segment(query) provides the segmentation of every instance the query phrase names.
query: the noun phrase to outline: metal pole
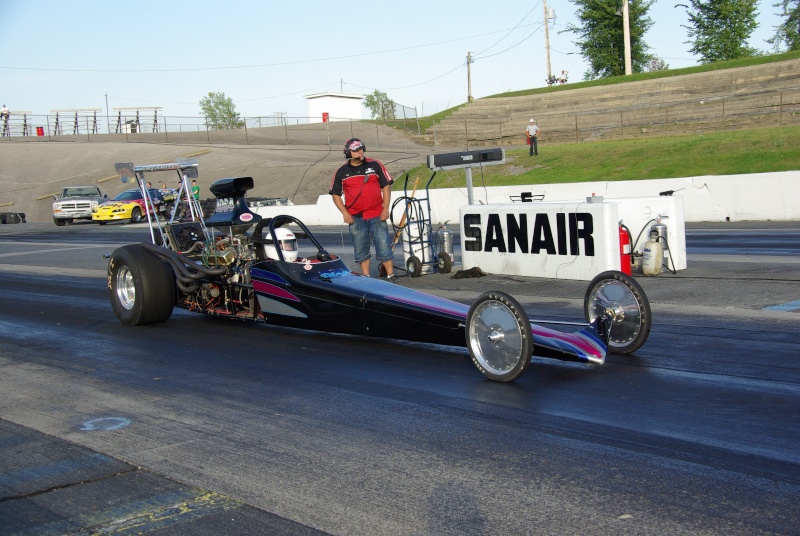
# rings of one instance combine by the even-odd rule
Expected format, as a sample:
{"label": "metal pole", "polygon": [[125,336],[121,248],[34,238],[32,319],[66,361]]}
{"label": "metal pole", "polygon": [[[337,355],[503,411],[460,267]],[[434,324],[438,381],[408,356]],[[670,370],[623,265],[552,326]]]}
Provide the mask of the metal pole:
{"label": "metal pole", "polygon": [[546,56],[547,78],[547,85],[550,86],[552,76],[551,72],[550,51],[549,30],[547,1],[543,0],[544,18],[544,32],[545,40]]}
{"label": "metal pole", "polygon": [[623,22],[624,47],[625,61],[625,75],[632,75],[631,49],[630,27],[629,20],[629,0],[623,0],[622,8]]}
{"label": "metal pole", "polygon": [[472,167],[465,167],[465,174],[466,184],[468,196],[468,205],[474,205],[473,198],[473,192],[472,171]]}
{"label": "metal pole", "polygon": [[472,95],[471,84],[471,70],[470,66],[473,61],[471,56],[471,52],[468,51],[467,58],[466,62],[467,62],[468,86],[468,101],[470,104],[474,100]]}

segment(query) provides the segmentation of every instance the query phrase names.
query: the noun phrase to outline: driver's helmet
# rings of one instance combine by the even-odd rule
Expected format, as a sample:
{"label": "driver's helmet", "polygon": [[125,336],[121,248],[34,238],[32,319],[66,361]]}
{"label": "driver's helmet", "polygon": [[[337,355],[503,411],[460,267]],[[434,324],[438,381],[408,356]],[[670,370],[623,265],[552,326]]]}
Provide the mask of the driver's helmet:
{"label": "driver's helmet", "polygon": [[[274,230],[275,236],[282,251],[284,260],[291,262],[296,261],[298,255],[296,238],[293,232],[288,229],[282,228],[278,228]],[[265,255],[269,258],[275,260],[280,260],[275,244],[271,243],[263,245]]]}

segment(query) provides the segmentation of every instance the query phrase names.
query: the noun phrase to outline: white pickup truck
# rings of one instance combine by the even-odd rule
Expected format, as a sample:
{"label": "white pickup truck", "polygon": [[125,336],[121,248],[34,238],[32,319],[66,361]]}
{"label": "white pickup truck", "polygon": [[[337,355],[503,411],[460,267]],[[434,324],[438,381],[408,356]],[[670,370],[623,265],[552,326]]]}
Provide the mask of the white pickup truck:
{"label": "white pickup truck", "polygon": [[57,226],[63,226],[78,219],[92,220],[92,209],[108,200],[108,194],[102,192],[98,186],[91,185],[89,186],[73,186],[63,188],[60,194],[56,195],[53,205],[53,217],[54,221]]}

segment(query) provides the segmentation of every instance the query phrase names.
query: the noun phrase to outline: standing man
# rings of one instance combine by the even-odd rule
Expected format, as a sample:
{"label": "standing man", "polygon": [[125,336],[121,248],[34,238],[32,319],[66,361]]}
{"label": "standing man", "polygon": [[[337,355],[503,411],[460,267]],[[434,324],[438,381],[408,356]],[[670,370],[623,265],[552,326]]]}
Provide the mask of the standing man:
{"label": "standing man", "polygon": [[364,157],[366,147],[359,138],[352,138],[345,143],[344,154],[348,161],[337,170],[332,180],[329,192],[336,206],[342,214],[344,223],[348,224],[354,247],[355,262],[359,264],[363,275],[369,276],[370,260],[370,246],[374,245],[377,259],[385,269],[388,281],[395,281],[393,270],[393,255],[390,244],[387,222],[390,210],[392,179],[381,162]]}
{"label": "standing man", "polygon": [[2,136],[10,136],[9,129],[9,117],[10,113],[8,109],[4,103],[0,109],[0,122],[2,122],[3,127]]}
{"label": "standing man", "polygon": [[531,118],[529,124],[526,129],[526,136],[529,147],[529,156],[538,156],[538,137],[540,130],[536,123],[535,119]]}
{"label": "standing man", "polygon": [[200,197],[200,188],[197,183],[196,179],[193,179],[191,189],[192,195],[194,199],[199,201]]}

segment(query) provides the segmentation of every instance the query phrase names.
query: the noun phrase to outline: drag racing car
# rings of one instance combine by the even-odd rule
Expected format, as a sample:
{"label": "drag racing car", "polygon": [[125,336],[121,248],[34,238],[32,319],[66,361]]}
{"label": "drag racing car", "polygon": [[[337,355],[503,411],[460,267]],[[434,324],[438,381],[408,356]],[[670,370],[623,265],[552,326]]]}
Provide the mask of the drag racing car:
{"label": "drag racing car", "polygon": [[[167,321],[176,307],[205,314],[303,329],[467,347],[476,368],[490,380],[506,382],[516,379],[527,369],[533,355],[601,365],[608,351],[630,353],[644,345],[651,327],[650,307],[644,292],[635,280],[619,271],[601,273],[591,282],[584,297],[585,323],[577,323],[577,330],[566,332],[542,324],[565,324],[560,322],[530,321],[524,308],[511,296],[501,291],[484,292],[471,306],[353,272],[340,258],[327,252],[301,220],[287,214],[265,219],[248,208],[245,194],[255,185],[251,176],[216,180],[210,188],[216,199],[215,212],[205,220],[187,193],[191,219],[170,218],[164,224],[147,211],[151,240],[119,247],[110,256],[108,267],[108,288],[113,311],[121,323],[135,326]],[[188,192],[187,176],[196,175],[196,163],[131,166],[146,200],[145,173],[175,170],[182,179],[181,193]],[[299,242],[309,252],[305,257],[300,254]]]}

